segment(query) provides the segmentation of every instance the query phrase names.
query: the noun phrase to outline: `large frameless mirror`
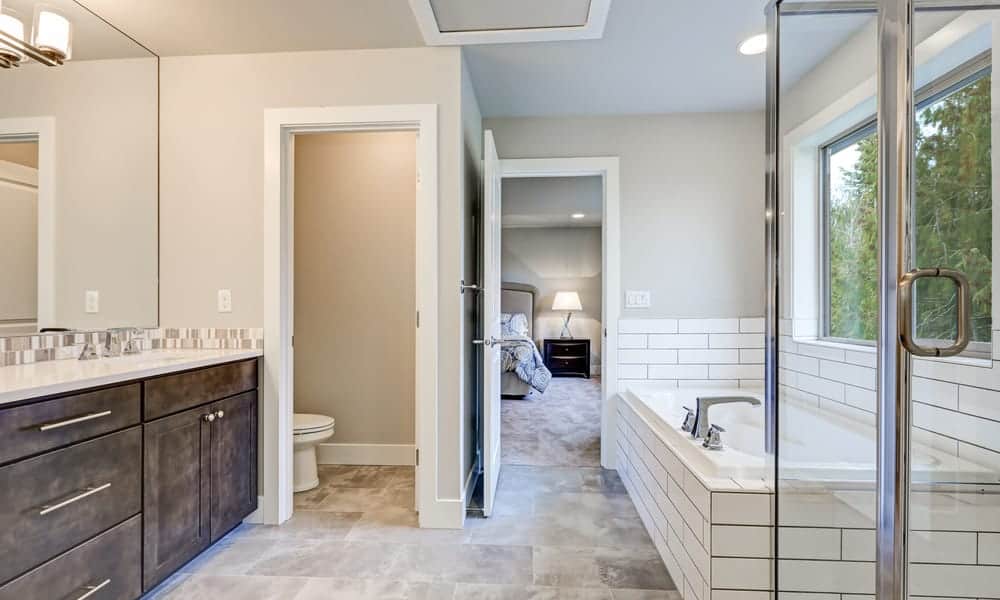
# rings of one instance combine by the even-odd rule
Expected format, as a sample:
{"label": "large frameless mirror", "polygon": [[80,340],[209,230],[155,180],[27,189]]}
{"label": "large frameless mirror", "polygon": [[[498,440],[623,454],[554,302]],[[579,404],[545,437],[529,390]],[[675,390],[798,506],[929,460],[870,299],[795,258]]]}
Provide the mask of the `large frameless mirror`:
{"label": "large frameless mirror", "polygon": [[111,327],[152,327],[158,325],[158,57],[73,0],[0,0],[0,75],[0,215],[6,246],[0,257],[0,336],[29,334],[44,331],[105,329]]}

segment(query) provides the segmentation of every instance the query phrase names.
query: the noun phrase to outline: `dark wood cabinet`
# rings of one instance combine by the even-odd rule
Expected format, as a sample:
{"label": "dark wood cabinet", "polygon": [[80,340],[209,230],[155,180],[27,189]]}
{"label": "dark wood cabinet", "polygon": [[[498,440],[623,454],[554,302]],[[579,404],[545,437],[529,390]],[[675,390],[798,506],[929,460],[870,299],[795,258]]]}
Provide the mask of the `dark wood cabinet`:
{"label": "dark wood cabinet", "polygon": [[200,407],[145,424],[143,517],[144,525],[143,589],[150,589],[211,544],[210,506],[211,494],[210,463],[211,459],[212,423],[207,420],[209,409]]}
{"label": "dark wood cabinet", "polygon": [[144,526],[144,589],[149,590],[236,526],[257,507],[257,391],[252,391],[150,422],[145,425]]}
{"label": "dark wood cabinet", "polygon": [[257,508],[258,396],[258,366],[255,358],[22,401],[0,407],[0,557],[0,599],[76,597],[83,593],[111,600],[132,600],[155,586],[239,524]]}
{"label": "dark wood cabinet", "polygon": [[215,542],[238,524],[257,508],[257,392],[251,392],[223,400],[212,405],[217,418],[212,425],[211,460],[211,541]]}
{"label": "dark wood cabinet", "polygon": [[543,344],[543,356],[546,367],[551,371],[554,377],[590,377],[590,339],[559,339],[544,339]]}

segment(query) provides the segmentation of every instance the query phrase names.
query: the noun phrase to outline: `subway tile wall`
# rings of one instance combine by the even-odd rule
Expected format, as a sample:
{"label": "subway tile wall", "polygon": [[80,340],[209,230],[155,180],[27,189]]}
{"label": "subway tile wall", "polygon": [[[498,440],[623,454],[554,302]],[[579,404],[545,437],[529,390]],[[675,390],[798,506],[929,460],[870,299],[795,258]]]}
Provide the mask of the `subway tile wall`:
{"label": "subway tile wall", "polygon": [[622,381],[652,380],[681,387],[759,387],[763,386],[764,340],[764,318],[712,318],[708,319],[623,319],[619,321],[618,379]]}
{"label": "subway tile wall", "polygon": [[[948,359],[914,359],[912,384],[914,439],[918,442],[981,465],[1000,471],[1000,368],[996,360],[952,358]],[[791,321],[780,323],[779,358],[779,382],[801,399],[874,427],[876,408],[876,357],[874,348],[864,350],[851,346],[797,340],[790,335]]]}
{"label": "subway tile wall", "polygon": [[[143,349],[263,349],[263,328],[157,328],[143,330]],[[81,333],[59,333],[9,337],[0,338],[0,367],[56,360],[77,359],[84,345],[90,342],[99,348],[103,342],[103,332],[85,332]]]}

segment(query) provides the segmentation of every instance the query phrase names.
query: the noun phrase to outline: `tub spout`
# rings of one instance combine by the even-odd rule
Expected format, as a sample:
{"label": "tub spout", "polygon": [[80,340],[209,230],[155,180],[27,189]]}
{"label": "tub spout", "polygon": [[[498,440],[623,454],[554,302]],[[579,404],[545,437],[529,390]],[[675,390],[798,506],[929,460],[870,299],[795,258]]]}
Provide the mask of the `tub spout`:
{"label": "tub spout", "polygon": [[747,403],[754,406],[761,406],[761,401],[751,396],[702,396],[697,398],[697,409],[692,436],[696,439],[705,438],[708,434],[711,424],[709,418],[709,408],[713,405],[739,403]]}

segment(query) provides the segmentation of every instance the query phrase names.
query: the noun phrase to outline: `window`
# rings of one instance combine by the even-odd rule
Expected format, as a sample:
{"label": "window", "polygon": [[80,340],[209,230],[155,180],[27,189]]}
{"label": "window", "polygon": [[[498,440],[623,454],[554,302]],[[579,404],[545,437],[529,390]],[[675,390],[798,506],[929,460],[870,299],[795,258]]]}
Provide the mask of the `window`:
{"label": "window", "polygon": [[[991,127],[991,67],[985,57],[968,64],[918,92],[915,135],[914,263],[920,267],[943,266],[959,269],[968,275],[972,291],[973,352],[988,354],[991,337],[992,215]],[[822,186],[822,261],[823,337],[855,343],[873,343],[877,333],[878,302],[877,189],[877,140],[874,121],[866,123],[821,148]],[[915,288],[916,336],[930,344],[944,345],[954,337],[956,293],[952,284],[942,280],[921,280]]]}

